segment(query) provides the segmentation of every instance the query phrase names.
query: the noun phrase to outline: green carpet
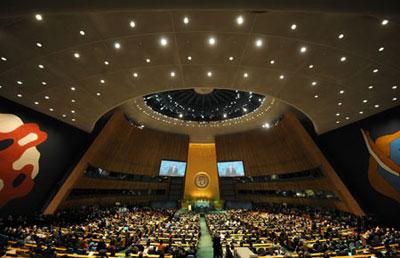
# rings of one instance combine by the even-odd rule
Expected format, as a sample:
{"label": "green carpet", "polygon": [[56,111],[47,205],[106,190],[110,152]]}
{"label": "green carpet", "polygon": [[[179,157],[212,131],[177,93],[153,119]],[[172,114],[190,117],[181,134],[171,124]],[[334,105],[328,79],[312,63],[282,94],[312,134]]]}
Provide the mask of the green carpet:
{"label": "green carpet", "polygon": [[200,218],[201,236],[199,242],[198,249],[196,257],[199,258],[211,258],[213,257],[212,238],[208,230],[204,216]]}

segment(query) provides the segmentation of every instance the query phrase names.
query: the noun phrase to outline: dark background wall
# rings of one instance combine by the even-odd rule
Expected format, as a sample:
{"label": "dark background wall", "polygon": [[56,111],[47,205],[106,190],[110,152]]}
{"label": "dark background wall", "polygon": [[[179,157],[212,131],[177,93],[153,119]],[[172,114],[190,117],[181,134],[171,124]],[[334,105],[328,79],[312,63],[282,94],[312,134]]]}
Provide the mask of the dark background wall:
{"label": "dark background wall", "polygon": [[16,115],[22,119],[24,123],[35,123],[39,125],[40,129],[48,134],[47,140],[36,147],[41,154],[39,166],[39,173],[34,180],[34,185],[32,190],[27,196],[15,199],[6,204],[0,211],[1,214],[16,213],[26,213],[41,210],[44,205],[49,199],[53,192],[59,188],[62,180],[72,169],[79,160],[81,156],[86,149],[91,139],[90,134],[84,132],[62,122],[30,109],[0,97],[0,113],[6,113]]}
{"label": "dark background wall", "polygon": [[400,214],[400,203],[397,202],[375,191],[370,184],[368,178],[368,166],[369,154],[361,134],[360,129],[364,129],[370,131],[373,140],[380,136],[393,133],[400,130],[400,106],[389,110],[363,120],[316,137],[316,141],[325,155],[348,188],[364,210],[366,212],[374,215],[383,222],[394,225],[400,225],[398,218]]}

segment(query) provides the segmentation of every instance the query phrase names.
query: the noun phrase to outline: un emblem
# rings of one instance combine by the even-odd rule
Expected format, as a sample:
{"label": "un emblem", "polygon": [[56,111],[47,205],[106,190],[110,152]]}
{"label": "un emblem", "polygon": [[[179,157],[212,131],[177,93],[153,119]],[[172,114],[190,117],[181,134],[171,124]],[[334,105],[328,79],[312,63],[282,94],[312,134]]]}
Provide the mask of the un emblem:
{"label": "un emblem", "polygon": [[199,172],[195,177],[194,184],[195,182],[196,187],[201,188],[206,188],[209,184],[209,177],[206,173],[202,172]]}

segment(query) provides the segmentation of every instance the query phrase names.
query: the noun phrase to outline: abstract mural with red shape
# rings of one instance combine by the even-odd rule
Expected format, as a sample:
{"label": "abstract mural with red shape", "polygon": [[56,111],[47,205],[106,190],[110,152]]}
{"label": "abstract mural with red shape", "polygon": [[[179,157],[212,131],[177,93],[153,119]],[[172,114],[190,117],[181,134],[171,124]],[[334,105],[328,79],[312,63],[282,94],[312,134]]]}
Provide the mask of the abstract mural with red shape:
{"label": "abstract mural with red shape", "polygon": [[12,114],[0,114],[0,208],[7,204],[11,200],[25,196],[31,192],[34,184],[34,178],[39,174],[39,166],[40,152],[35,147],[47,140],[47,133],[41,130],[37,124],[33,123],[28,123],[24,124],[22,120],[17,116]]}

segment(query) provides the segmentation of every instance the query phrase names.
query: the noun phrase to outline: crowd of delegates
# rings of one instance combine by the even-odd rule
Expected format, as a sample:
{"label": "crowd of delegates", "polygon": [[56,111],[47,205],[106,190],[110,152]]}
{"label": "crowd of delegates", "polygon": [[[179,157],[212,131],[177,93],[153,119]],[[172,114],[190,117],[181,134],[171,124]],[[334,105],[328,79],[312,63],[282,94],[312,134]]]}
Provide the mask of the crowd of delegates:
{"label": "crowd of delegates", "polygon": [[95,254],[99,256],[114,256],[117,252],[121,252],[128,256],[135,253],[141,257],[145,257],[149,254],[157,254],[161,257],[172,255],[179,258],[194,258],[200,233],[199,216],[188,212],[184,213],[169,209],[154,210],[150,209],[122,208],[99,208],[91,207],[73,210],[63,211],[53,216],[19,217],[9,216],[0,220],[0,234],[4,241],[11,242],[12,248],[29,248],[27,253],[37,257],[55,257],[56,252],[82,254]]}
{"label": "crowd of delegates", "polygon": [[210,232],[213,236],[214,252],[218,258],[220,253],[224,253],[226,257],[231,257],[233,250],[235,246],[247,246],[255,253],[261,256],[272,255],[288,255],[295,254],[299,257],[310,257],[314,253],[318,253],[323,257],[353,255],[357,253],[370,253],[378,257],[383,256],[387,257],[399,255],[400,231],[393,228],[378,227],[367,217],[363,218],[357,217],[347,213],[309,208],[305,207],[299,208],[275,205],[267,208],[252,211],[244,210],[231,210],[224,212],[207,215],[207,222]]}

